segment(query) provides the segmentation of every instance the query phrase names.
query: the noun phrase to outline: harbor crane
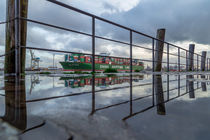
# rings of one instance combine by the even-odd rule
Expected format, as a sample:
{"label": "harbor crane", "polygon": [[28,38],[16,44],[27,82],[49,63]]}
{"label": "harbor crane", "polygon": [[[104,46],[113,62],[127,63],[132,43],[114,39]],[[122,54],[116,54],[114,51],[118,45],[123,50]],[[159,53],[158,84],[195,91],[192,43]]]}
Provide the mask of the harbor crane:
{"label": "harbor crane", "polygon": [[31,59],[31,70],[39,70],[39,65],[40,61],[41,61],[39,57],[36,57],[33,51],[31,50],[30,49]]}

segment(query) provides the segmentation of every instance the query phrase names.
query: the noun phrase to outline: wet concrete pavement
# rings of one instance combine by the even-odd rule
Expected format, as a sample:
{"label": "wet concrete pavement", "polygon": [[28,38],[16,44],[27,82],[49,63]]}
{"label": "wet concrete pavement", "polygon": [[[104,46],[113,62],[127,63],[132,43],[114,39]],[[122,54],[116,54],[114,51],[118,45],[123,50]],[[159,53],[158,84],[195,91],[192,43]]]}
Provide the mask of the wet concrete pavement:
{"label": "wet concrete pavement", "polygon": [[0,124],[8,124],[8,128],[14,130],[12,134],[7,131],[1,131],[4,137],[15,135],[17,139],[48,139],[52,140],[63,139],[73,139],[77,140],[88,139],[90,140],[95,139],[120,139],[124,140],[131,139],[177,139],[208,139],[210,136],[208,132],[208,127],[210,123],[208,117],[210,114],[208,107],[210,103],[210,95],[209,76],[193,75],[169,75],[165,74],[161,75],[142,74],[136,75],[131,76],[129,75],[122,75],[118,76],[114,75],[104,76],[104,75],[73,77],[54,77],[35,75],[27,75],[17,82],[14,78],[2,77],[6,80],[1,82],[2,88],[0,91],[0,115],[3,121]]}

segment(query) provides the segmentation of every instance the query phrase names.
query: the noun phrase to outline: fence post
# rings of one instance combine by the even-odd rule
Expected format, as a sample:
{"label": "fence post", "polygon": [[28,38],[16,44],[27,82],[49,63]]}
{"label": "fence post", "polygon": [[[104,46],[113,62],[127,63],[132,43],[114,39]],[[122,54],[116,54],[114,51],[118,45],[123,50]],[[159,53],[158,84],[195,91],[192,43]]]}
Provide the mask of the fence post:
{"label": "fence post", "polygon": [[26,46],[27,21],[23,21],[19,18],[22,17],[27,18],[28,4],[28,0],[9,0],[11,1],[7,1],[7,18],[6,16],[7,21],[9,21],[6,25],[6,40],[5,51],[7,55],[5,57],[5,70],[4,68],[5,73],[9,74],[13,74],[16,73],[16,75],[20,75],[20,73],[24,73],[25,69],[25,48],[21,48],[21,46]]}
{"label": "fence post", "polygon": [[209,67],[209,63],[210,59],[208,57],[207,59],[207,71],[209,71],[210,70]]}
{"label": "fence post", "polygon": [[194,54],[195,44],[190,44],[189,47],[189,54],[188,61],[189,69],[187,70],[192,71],[194,70]]}
{"label": "fence post", "polygon": [[178,70],[180,73],[180,48],[178,48]]}
{"label": "fence post", "polygon": [[199,55],[197,53],[197,71],[199,71]]}
{"label": "fence post", "polygon": [[152,97],[153,107],[155,104],[155,96],[154,98],[155,94],[155,77],[153,73],[152,78]]}
{"label": "fence post", "polygon": [[133,70],[132,65],[132,30],[130,30],[130,72],[131,74]]}
{"label": "fence post", "polygon": [[156,71],[154,70],[155,64],[154,56],[155,54],[154,44],[155,42],[154,37],[152,40],[152,72]]}
{"label": "fence post", "polygon": [[170,97],[168,96],[170,96],[169,93],[169,82],[170,78],[169,80],[169,74],[167,74],[167,100],[168,102]]}
{"label": "fence post", "polygon": [[[160,72],[162,68],[162,63],[163,51],[164,47],[165,33],[165,29],[158,29],[157,32],[157,36],[155,37],[159,40],[156,40],[155,56],[155,71],[156,71]],[[160,40],[162,41],[157,41]]]}
{"label": "fence post", "polygon": [[92,86],[92,110],[90,114],[91,115],[93,115],[95,112],[95,76],[93,73],[92,78],[92,84],[91,82]]}
{"label": "fence post", "polygon": [[210,70],[210,58],[209,60],[209,72]]}
{"label": "fence post", "polygon": [[20,46],[20,36],[21,38],[20,29],[20,18],[19,20],[20,16],[20,2],[19,0],[15,0],[15,19],[16,17],[15,24],[15,71],[16,75],[20,75],[21,72],[20,67],[21,63],[20,65],[21,62],[20,57],[21,57]]}
{"label": "fence post", "polygon": [[95,71],[95,17],[92,17],[92,72],[94,75]]}
{"label": "fence post", "polygon": [[163,90],[162,79],[161,75],[155,75],[154,78],[154,87],[153,87],[155,92],[156,98],[157,114],[160,115],[165,115],[166,113],[165,105],[164,100],[164,94]]}
{"label": "fence post", "polygon": [[20,80],[19,84],[16,80],[15,81],[13,76],[5,76],[4,82],[5,90],[5,115],[0,117],[2,118],[0,119],[6,120],[4,121],[8,123],[13,125],[12,126],[22,131],[27,129],[27,117],[26,92],[26,83],[25,76],[23,76],[24,80]]}
{"label": "fence post", "polygon": [[210,58],[209,60],[209,71],[210,69]]}
{"label": "fence post", "polygon": [[169,44],[167,42],[167,71],[169,72],[170,71],[169,64]]}
{"label": "fence post", "polygon": [[206,51],[202,51],[201,64],[201,71],[205,71],[206,70],[205,66],[206,68],[205,63],[206,65],[206,56],[207,52]]}
{"label": "fence post", "polygon": [[133,83],[133,77],[131,73],[130,76],[130,115],[132,115],[133,111],[133,94],[132,90],[133,86],[132,81]]}
{"label": "fence post", "polygon": [[[207,91],[206,82],[201,82],[202,91]],[[201,77],[204,81],[206,77],[205,76],[205,75],[201,75]]]}
{"label": "fence post", "polygon": [[188,59],[188,51],[186,49],[186,70],[187,72],[189,68]]}
{"label": "fence post", "polygon": [[190,80],[195,78],[194,77],[193,75],[187,75],[187,83],[189,90],[189,98],[195,98],[194,87],[194,82]]}
{"label": "fence post", "polygon": [[180,96],[180,87],[181,89],[180,84],[180,75],[178,75],[178,96]]}

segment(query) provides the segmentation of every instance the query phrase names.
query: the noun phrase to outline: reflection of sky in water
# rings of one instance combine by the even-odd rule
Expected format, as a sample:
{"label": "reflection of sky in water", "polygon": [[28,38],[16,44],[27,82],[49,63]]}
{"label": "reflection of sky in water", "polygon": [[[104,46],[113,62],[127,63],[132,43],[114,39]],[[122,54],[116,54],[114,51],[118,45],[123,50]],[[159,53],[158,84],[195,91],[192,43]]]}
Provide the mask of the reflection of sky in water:
{"label": "reflection of sky in water", "polygon": [[5,112],[5,97],[1,96],[0,97],[0,116],[3,116]]}
{"label": "reflection of sky in water", "polygon": [[131,118],[126,122],[137,132],[136,134],[146,139],[156,139],[158,136],[158,139],[166,139],[164,140],[170,139],[174,140],[181,139],[183,140],[188,139],[192,140],[201,139],[209,139],[210,135],[208,131],[210,122],[209,117],[210,113],[209,108],[209,103],[210,99],[208,98],[200,98],[196,100],[190,101],[189,102],[183,101],[187,98],[189,98],[189,95],[184,95],[186,96],[181,97],[181,100],[178,100],[172,101],[166,104],[166,116],[161,116],[156,114],[156,108],[151,109],[153,110],[148,111],[145,113],[140,114],[136,117]]}
{"label": "reflection of sky in water", "polygon": [[[30,76],[26,76],[26,88],[27,98],[28,100],[37,99],[38,97],[47,98],[45,97],[60,96],[65,95],[82,92],[91,92],[92,88],[91,85],[86,85],[83,87],[73,88],[69,87],[65,87],[65,81],[60,79],[60,77],[49,77],[41,76],[34,79],[39,79],[39,83],[35,84],[34,88],[33,88],[32,92],[30,92],[31,86],[31,78]],[[95,88],[96,92],[97,90],[101,90],[115,88],[120,86],[121,87],[128,86],[129,88],[129,84],[128,82],[124,82],[120,84],[109,85],[105,87],[103,86],[96,86]],[[115,90],[114,92],[110,91],[109,94],[102,94],[101,96],[110,97],[119,96],[123,96],[120,94],[115,94]],[[137,81],[138,82],[133,81],[133,85],[137,85],[142,84],[145,82],[141,79]],[[123,77],[120,79],[128,79],[129,81],[129,77]],[[147,83],[151,82],[151,78],[149,80],[147,79],[144,80],[149,82],[147,82]],[[69,78],[72,79],[74,78]],[[128,89],[123,89],[126,90]],[[121,92],[123,91],[118,91]],[[32,94],[27,94],[30,93]]]}
{"label": "reflection of sky in water", "polygon": [[0,94],[4,94],[4,89],[3,91],[4,84],[4,80],[3,76],[0,76]]}
{"label": "reflection of sky in water", "polygon": [[1,95],[4,95],[4,90],[2,89],[4,86],[4,81],[3,76],[0,76],[0,116],[3,116],[5,111],[5,97]]}
{"label": "reflection of sky in water", "polygon": [[[88,91],[91,91],[91,86],[89,85],[82,87],[78,88],[64,87],[64,81],[61,80],[57,77],[54,78],[54,85],[53,82],[53,77],[40,77],[39,79],[41,80],[39,84],[35,86],[32,92],[32,94],[27,94],[27,100],[35,99],[40,98],[51,97],[71,94],[72,93],[76,93]],[[118,102],[129,101],[130,97],[130,89],[128,88],[121,88],[123,89],[118,89],[100,92],[96,92],[95,95],[96,103],[95,103],[97,107],[101,107],[106,105],[117,104]],[[73,97],[67,97],[59,99],[51,100],[45,102],[50,106],[54,104],[56,104],[61,100],[69,105],[66,106],[69,106],[77,108],[87,108],[91,109],[91,103],[92,93],[88,93],[86,94]],[[180,89],[177,89],[178,81],[177,82],[178,76],[173,76],[173,75],[169,77],[169,80],[171,80],[169,87],[171,90],[169,93],[169,99],[172,98],[176,97],[178,93],[178,90],[180,90],[180,94],[182,94],[186,92],[186,76],[182,75],[181,77],[180,75]],[[133,89],[133,99],[149,95],[152,95],[152,85],[146,85],[144,86],[134,86]],[[167,99],[167,76],[163,74],[162,79],[163,83],[164,99]],[[129,86],[129,83],[126,82],[121,84],[111,85],[105,88],[111,88]],[[196,95],[196,98],[203,97],[208,97],[207,91],[203,93]],[[184,96],[181,98],[176,99],[179,100],[193,100],[188,98],[190,97],[188,96]],[[132,84],[134,85],[143,84],[143,80],[138,81],[140,82],[132,82],[136,84]],[[151,76],[147,76],[149,77],[145,80],[151,81]],[[104,88],[96,87],[96,90],[104,89]],[[194,85],[195,89],[197,86],[197,82],[195,82]],[[147,98],[151,101],[152,97],[153,96],[151,96]],[[28,92],[29,91],[29,86],[27,86],[27,90]],[[30,78],[26,80],[30,81]],[[31,82],[25,82],[29,84]]]}
{"label": "reflection of sky in water", "polygon": [[[94,115],[104,116],[113,120],[121,120],[131,114],[135,115],[126,120],[129,127],[136,133],[138,137],[142,137],[146,139],[154,139],[158,137],[158,139],[197,139],[200,137],[204,139],[210,135],[207,133],[209,121],[208,117],[210,114],[208,107],[210,104],[210,97],[209,93],[210,87],[207,83],[207,92],[202,92],[201,83],[196,81],[193,82],[195,93],[195,98],[191,98],[189,93],[185,94],[189,89],[189,82],[187,80],[185,75],[178,76],[174,75],[169,75],[169,87],[167,84],[167,75],[162,75],[163,98],[166,102],[165,105],[166,115],[157,115],[158,109],[155,105],[157,104],[158,93],[155,93],[153,101],[152,90],[152,84],[142,85],[143,84],[152,82],[152,75],[145,75],[143,80],[133,80],[132,97],[133,102],[130,102],[130,98],[129,77],[123,77],[129,80],[119,84],[104,86],[95,86],[96,91],[94,95],[91,91],[93,86],[89,85],[84,85],[83,87],[73,88],[65,86],[65,80],[61,80],[60,77],[53,77],[41,76],[37,77],[39,80],[35,82],[34,87],[30,94],[31,82],[31,76],[26,76],[26,96],[28,101],[50,97],[53,97],[89,91],[87,93],[75,96],[69,96],[46,100],[30,102],[27,103],[27,114],[43,117],[50,114],[56,115],[58,113],[68,114],[63,117],[67,117],[74,111],[80,112],[87,117],[92,112],[94,106]],[[5,109],[5,100],[3,96],[0,96],[0,116],[4,115]],[[107,91],[96,92],[99,90],[107,90]],[[170,91],[168,93],[167,91],[168,86]],[[109,90],[107,89],[116,88],[113,90]],[[180,97],[176,98],[180,93]],[[179,83],[181,88],[178,88]],[[178,81],[179,77],[181,81]],[[170,99],[174,100],[168,101]]]}

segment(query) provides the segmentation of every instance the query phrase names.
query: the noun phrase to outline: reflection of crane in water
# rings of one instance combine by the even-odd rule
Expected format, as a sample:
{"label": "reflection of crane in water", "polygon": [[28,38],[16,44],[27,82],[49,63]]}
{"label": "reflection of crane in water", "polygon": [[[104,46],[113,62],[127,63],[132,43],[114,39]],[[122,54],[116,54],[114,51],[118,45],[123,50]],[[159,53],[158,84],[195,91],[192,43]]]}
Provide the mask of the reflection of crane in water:
{"label": "reflection of crane in water", "polygon": [[[5,77],[5,82],[4,80],[5,88],[5,112],[3,116],[0,116],[0,119],[9,124],[10,124],[9,131],[10,131],[10,129],[13,131],[10,127],[13,127],[12,126],[18,129],[18,136],[33,130],[36,129],[40,128],[45,125],[45,120],[42,120],[39,118],[35,121],[34,122],[35,118],[27,115],[27,109],[26,99],[25,82],[25,78],[24,78],[18,82],[14,78],[14,77],[9,76],[11,77]],[[8,131],[6,128],[6,130],[2,129],[1,132],[3,131],[3,133]],[[7,133],[9,134],[11,132]]]}
{"label": "reflection of crane in water", "polygon": [[40,83],[41,80],[39,80],[39,76],[37,75],[31,75],[31,85],[29,93],[31,94],[33,89],[34,89],[35,85]]}
{"label": "reflection of crane in water", "polygon": [[35,55],[33,51],[31,50],[30,49],[31,59],[31,70],[35,70],[35,69],[39,70],[39,65],[40,61],[41,61],[39,57],[35,57]]}

